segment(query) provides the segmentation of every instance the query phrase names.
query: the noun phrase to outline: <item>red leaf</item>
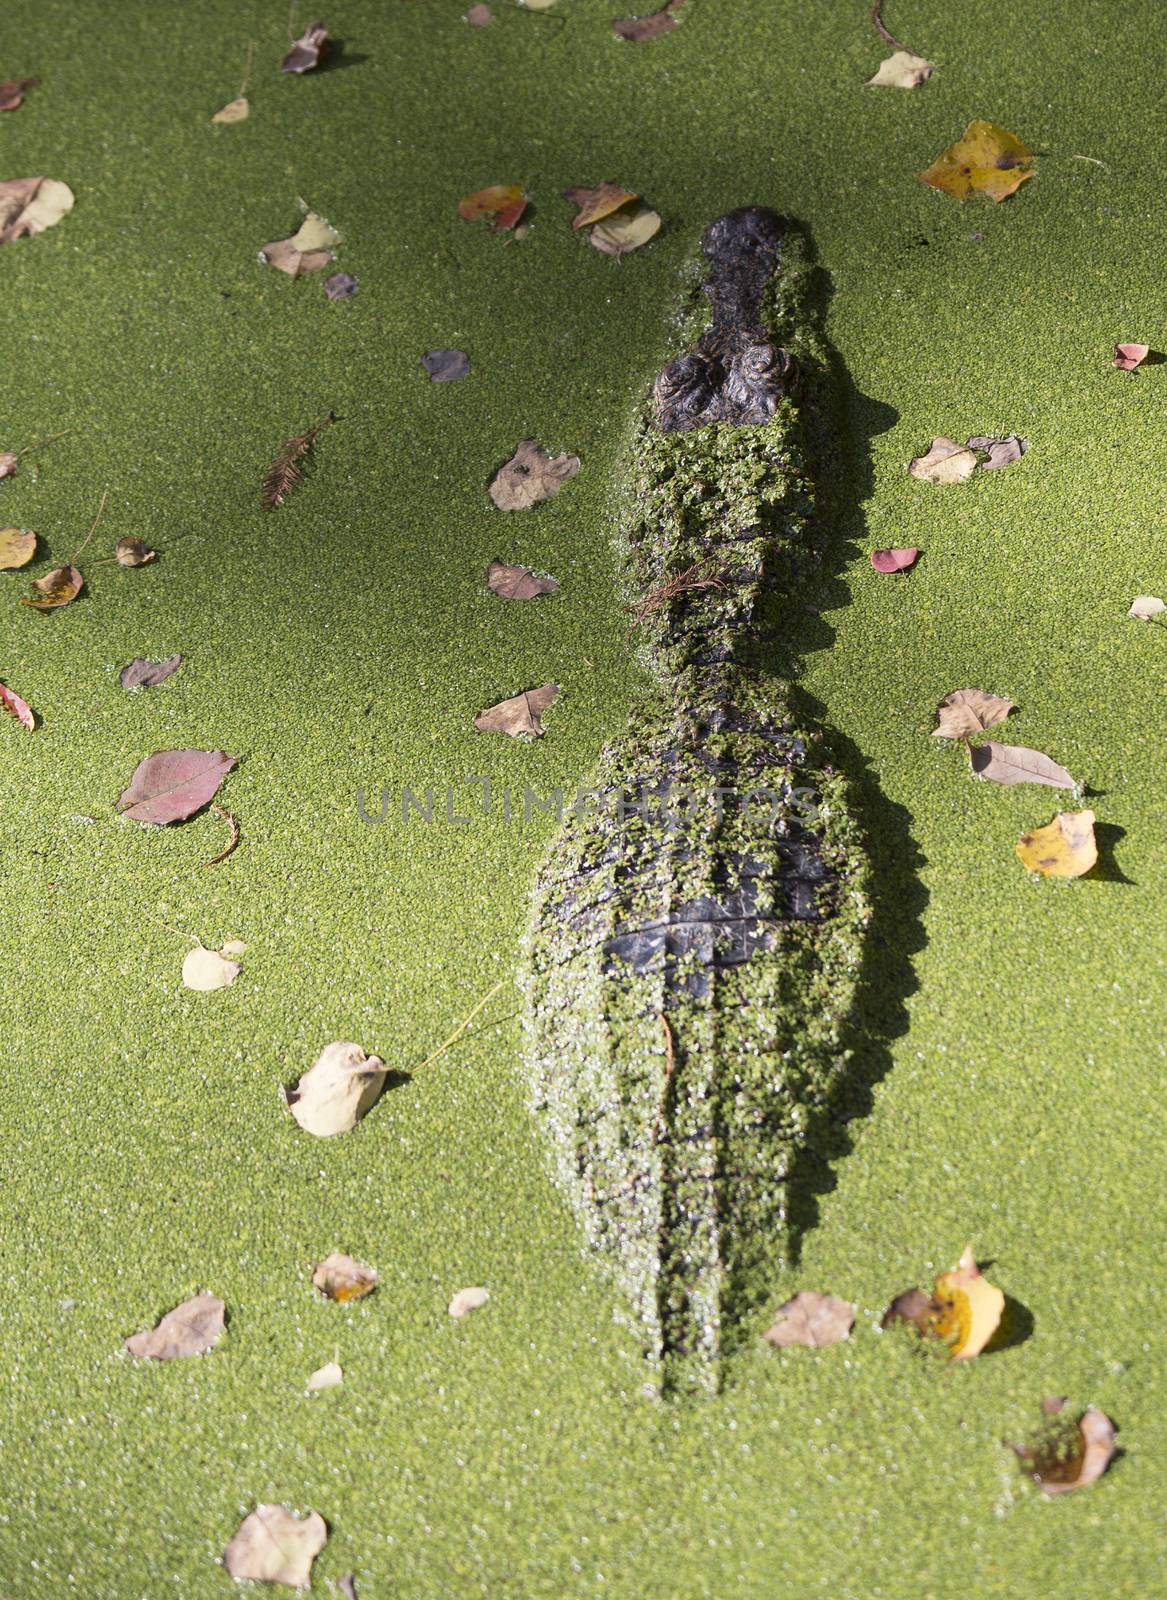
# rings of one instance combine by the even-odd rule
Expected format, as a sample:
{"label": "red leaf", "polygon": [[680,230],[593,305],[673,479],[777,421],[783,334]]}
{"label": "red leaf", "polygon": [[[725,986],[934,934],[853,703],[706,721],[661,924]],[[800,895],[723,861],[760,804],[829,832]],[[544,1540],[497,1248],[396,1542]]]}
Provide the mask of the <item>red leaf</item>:
{"label": "red leaf", "polygon": [[1131,371],[1137,368],[1145,359],[1150,352],[1150,348],[1146,344],[1133,342],[1115,344],[1113,366],[1121,370]]}
{"label": "red leaf", "polygon": [[35,729],[36,723],[35,715],[24,700],[4,685],[0,683],[0,705],[20,722],[22,726],[31,731]]}
{"label": "red leaf", "polygon": [[129,820],[160,825],[187,819],[213,798],[226,774],[236,765],[237,759],[220,751],[212,752],[185,749],[154,753],[143,760],[135,770],[130,785],[119,798],[118,807]]}
{"label": "red leaf", "polygon": [[918,548],[891,548],[872,551],[870,558],[873,568],[879,573],[894,573],[908,569],[913,565],[919,554]]}

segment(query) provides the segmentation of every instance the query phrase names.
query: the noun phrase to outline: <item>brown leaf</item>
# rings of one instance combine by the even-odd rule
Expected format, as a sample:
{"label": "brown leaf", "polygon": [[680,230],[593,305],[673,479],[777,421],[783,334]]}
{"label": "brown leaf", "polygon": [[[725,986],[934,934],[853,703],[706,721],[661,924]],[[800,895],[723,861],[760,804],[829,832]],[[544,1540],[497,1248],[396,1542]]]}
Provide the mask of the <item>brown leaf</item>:
{"label": "brown leaf", "polygon": [[316,68],[326,52],[328,36],[324,25],[318,22],[309,26],[301,37],[295,41],[281,62],[281,73],[301,74]]}
{"label": "brown leaf", "polygon": [[952,484],[966,480],[976,470],[977,458],[973,451],[943,436],[933,437],[931,449],[923,456],[913,459],[908,468],[911,475],[919,480],[935,484]]}
{"label": "brown leaf", "polygon": [[[1092,1406],[1084,1410],[1071,1435],[1059,1430],[1037,1446],[1013,1447],[1027,1472],[1046,1494],[1066,1492],[1087,1486],[1102,1476],[1114,1455],[1117,1430],[1113,1422],[1104,1412]],[[1048,1416],[1058,1414],[1049,1410],[1049,1401],[1042,1401],[1043,1409]]]}
{"label": "brown leaf", "polygon": [[389,1069],[379,1057],[366,1055],[360,1046],[352,1042],[338,1041],[327,1045],[294,1088],[285,1091],[285,1100],[299,1126],[308,1132],[321,1137],[330,1137],[350,1131],[374,1105],[384,1086]]}
{"label": "brown leaf", "polygon": [[674,13],[685,0],[667,0],[661,9],[654,13],[629,19],[613,20],[612,28],[619,38],[635,42],[640,42],[655,38],[675,27],[677,23]]}
{"label": "brown leaf", "polygon": [[1150,347],[1146,344],[1134,342],[1116,344],[1114,348],[1113,366],[1121,370],[1131,371],[1140,366],[1150,352]]}
{"label": "brown leaf", "polygon": [[71,564],[54,569],[39,579],[33,580],[33,586],[39,597],[22,597],[21,604],[43,611],[59,608],[72,602],[81,591],[84,582],[81,572]]}
{"label": "brown leaf", "polygon": [[1004,200],[1033,175],[1034,154],[1021,140],[1003,128],[982,119],[975,119],[968,124],[961,139],[946,149],[926,171],[917,175],[922,181],[959,199],[964,199],[975,193],[984,193],[997,203]]}
{"label": "brown leaf", "polygon": [[967,447],[975,451],[986,453],[989,459],[978,463],[978,470],[994,470],[1016,462],[1027,451],[1027,441],[1015,433],[1004,436],[975,436],[967,439]]}
{"label": "brown leaf", "polygon": [[513,737],[525,735],[540,736],[545,732],[541,724],[541,714],[551,705],[558,693],[558,686],[552,682],[503,701],[481,711],[474,719],[474,727],[479,731],[498,731]]}
{"label": "brown leaf", "polygon": [[136,658],[120,671],[119,680],[122,687],[128,690],[140,687],[154,687],[164,681],[177,670],[182,660],[182,655],[177,653],[160,661],[150,661],[143,658]]}
{"label": "brown leaf", "polygon": [[35,77],[0,81],[0,113],[18,109],[22,103],[25,94],[39,83]]}
{"label": "brown leaf", "polygon": [[532,438],[519,441],[512,458],[500,468],[489,486],[490,497],[500,510],[509,511],[524,509],[555,496],[563,485],[577,474],[580,468],[580,459],[574,455],[562,454],[552,458]]}
{"label": "brown leaf", "polygon": [[137,567],[154,560],[157,552],[139,538],[124,536],[117,541],[115,552],[117,563],[125,567]]}
{"label": "brown leaf", "polygon": [[916,1286],[895,1297],[888,1307],[881,1321],[881,1328],[887,1329],[898,1323],[910,1324],[916,1328],[921,1335],[930,1333],[934,1302],[931,1295]]}
{"label": "brown leaf", "polygon": [[261,252],[262,257],[269,265],[293,277],[303,276],[318,271],[332,262],[334,258],[333,248],[339,241],[340,235],[334,227],[316,213],[309,211],[295,234],[286,239],[265,245]]}
{"label": "brown leaf", "polygon": [[336,272],[326,279],[323,286],[326,296],[332,301],[354,297],[358,291],[359,283],[357,278],[345,272]]}
{"label": "brown leaf", "polygon": [[892,574],[909,569],[918,558],[919,550],[914,547],[901,547],[897,548],[878,549],[871,552],[870,558],[871,564],[875,571],[886,574]]}
{"label": "brown leaf", "polygon": [[334,412],[330,412],[303,433],[286,441],[280,453],[265,473],[261,489],[261,504],[267,511],[284,504],[285,497],[303,482],[303,469],[313,450],[321,432],[337,420]]}
{"label": "brown leaf", "polygon": [[563,191],[564,198],[579,206],[579,212],[572,221],[572,227],[576,230],[607,216],[627,203],[638,199],[637,194],[612,181],[606,181],[593,188],[575,187]]}
{"label": "brown leaf", "polygon": [[496,558],[487,569],[486,582],[488,589],[502,598],[523,601],[529,600],[545,594],[558,592],[560,585],[555,579],[548,577],[538,577],[530,568],[508,565]]}
{"label": "brown leaf", "polygon": [[1058,788],[1075,788],[1075,782],[1067,770],[1042,753],[1022,746],[1004,745],[989,740],[981,746],[968,746],[972,771],[982,778],[1005,785],[1024,783],[1035,783]]}
{"label": "brown leaf", "polygon": [[204,1291],[171,1310],[152,1329],[137,1333],[124,1341],[124,1347],[133,1356],[140,1359],[168,1360],[202,1354],[214,1347],[223,1330],[225,1317],[224,1301]]}
{"label": "brown leaf", "polygon": [[19,454],[14,452],[0,452],[0,479],[14,475],[17,471],[19,460]]}
{"label": "brown leaf", "polygon": [[334,1251],[322,1262],[317,1265],[312,1276],[312,1284],[328,1298],[343,1303],[363,1298],[374,1291],[379,1276],[374,1269],[341,1252]]}
{"label": "brown leaf", "polygon": [[30,707],[20,696],[3,684],[0,684],[0,705],[24,727],[30,731],[34,731],[36,726],[36,718]]}
{"label": "brown leaf", "polygon": [[817,1348],[828,1347],[847,1337],[854,1323],[855,1311],[852,1305],[839,1297],[808,1291],[801,1291],[778,1308],[777,1322],[762,1336],[778,1348],[802,1345]]}
{"label": "brown leaf", "polygon": [[1098,854],[1094,831],[1095,815],[1091,809],[1076,813],[1058,813],[1047,826],[1025,833],[1015,847],[1017,855],[1027,868],[1044,876],[1077,877],[1089,872],[1097,862]]}
{"label": "brown leaf", "polygon": [[954,690],[941,701],[937,711],[937,724],[932,736],[952,739],[961,739],[1003,722],[1016,706],[1009,700],[975,688]]}
{"label": "brown leaf", "polygon": [[918,1288],[909,1289],[894,1299],[883,1316],[881,1325],[885,1330],[898,1323],[913,1326],[922,1337],[944,1344],[953,1360],[969,1360],[983,1352],[999,1326],[1005,1305],[1004,1293],[984,1278],[970,1248],[966,1248],[956,1268],[935,1277],[932,1295]]}
{"label": "brown leaf", "polygon": [[159,825],[186,820],[212,799],[225,776],[237,763],[237,759],[220,751],[208,752],[192,749],[180,749],[154,753],[142,761],[135,770],[130,785],[119,798],[117,806],[128,820]]}
{"label": "brown leaf", "polygon": [[0,570],[13,570],[27,565],[32,559],[35,553],[37,538],[36,533],[15,528],[0,529]]}
{"label": "brown leaf", "polygon": [[458,207],[459,216],[468,221],[474,221],[489,217],[494,219],[492,226],[496,232],[515,225],[527,204],[520,185],[493,185],[468,195],[461,200]]}
{"label": "brown leaf", "polygon": [[442,383],[460,380],[470,373],[470,362],[465,352],[454,349],[440,349],[427,352],[421,357],[421,364],[433,382]]}
{"label": "brown leaf", "polygon": [[312,1565],[328,1539],[328,1526],[315,1510],[301,1518],[283,1505],[260,1504],[243,1521],[224,1553],[223,1562],[227,1573],[234,1578],[280,1584],[296,1588],[310,1585]]}
{"label": "brown leaf", "polygon": [[60,220],[74,205],[74,195],[68,186],[58,180],[38,177],[0,182],[0,245],[40,233]]}

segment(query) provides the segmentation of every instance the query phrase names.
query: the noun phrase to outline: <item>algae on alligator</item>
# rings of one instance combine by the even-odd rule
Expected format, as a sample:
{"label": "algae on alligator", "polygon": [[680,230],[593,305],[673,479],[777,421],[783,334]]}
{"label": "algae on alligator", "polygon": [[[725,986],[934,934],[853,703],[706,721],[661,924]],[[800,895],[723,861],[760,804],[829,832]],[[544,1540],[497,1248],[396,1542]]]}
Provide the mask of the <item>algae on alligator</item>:
{"label": "algae on alligator", "polygon": [[755,206],[719,217],[703,235],[706,279],[687,292],[681,318],[687,350],[662,368],[633,428],[617,538],[630,592],[656,597],[640,610],[641,653],[654,683],[622,735],[604,749],[591,782],[592,803],[568,811],[538,874],[523,955],[524,1050],[538,1115],[591,1247],[610,1262],[645,1350],[670,1395],[718,1387],[725,1358],[744,1335],[788,1254],[790,1177],[840,1081],[868,914],[865,854],[843,776],[831,767],[820,729],[801,724],[791,709],[791,684],[762,670],[767,563],[812,548],[814,499],[806,464],[806,414],[828,369],[806,289],[809,270],[796,228]]}

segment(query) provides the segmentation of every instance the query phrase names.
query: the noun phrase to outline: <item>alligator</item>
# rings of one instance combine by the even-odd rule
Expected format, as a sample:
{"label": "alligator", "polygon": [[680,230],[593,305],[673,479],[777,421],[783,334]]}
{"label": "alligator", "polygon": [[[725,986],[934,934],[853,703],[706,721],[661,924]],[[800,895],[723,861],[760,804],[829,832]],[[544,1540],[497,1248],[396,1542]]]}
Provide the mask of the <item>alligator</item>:
{"label": "alligator", "polygon": [[795,686],[766,668],[776,570],[788,575],[816,558],[815,494],[809,467],[830,374],[808,289],[811,271],[801,230],[765,207],[745,207],[715,219],[691,262],[677,320],[684,350],[664,365],[633,419],[626,469],[616,488],[615,538],[649,685],[622,734],[604,748],[586,794],[566,812],[537,875],[523,957],[524,1053],[536,1114],[545,1125],[556,1174],[573,1201],[589,1248],[610,1264],[658,1391],[669,1398],[718,1389],[791,1252],[791,1172],[824,1119],[846,1066],[851,1015],[870,910],[865,849],[845,777],[831,762],[829,737],[796,713]]}

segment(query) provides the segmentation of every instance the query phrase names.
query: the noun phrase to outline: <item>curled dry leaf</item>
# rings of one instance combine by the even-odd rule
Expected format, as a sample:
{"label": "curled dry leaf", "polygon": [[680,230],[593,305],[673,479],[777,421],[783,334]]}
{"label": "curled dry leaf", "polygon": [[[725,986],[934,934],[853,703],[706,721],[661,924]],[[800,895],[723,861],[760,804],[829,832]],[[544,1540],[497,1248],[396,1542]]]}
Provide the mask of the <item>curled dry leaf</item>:
{"label": "curled dry leaf", "polygon": [[977,458],[973,450],[943,436],[935,436],[927,454],[912,460],[908,469],[911,475],[919,480],[939,485],[952,484],[966,480],[976,470]]}
{"label": "curled dry leaf", "polygon": [[14,570],[26,565],[32,560],[35,553],[37,538],[35,532],[22,530],[17,528],[0,528],[0,570]]}
{"label": "curled dry leaf", "polygon": [[490,1298],[489,1291],[482,1287],[469,1287],[458,1291],[452,1298],[448,1306],[448,1314],[455,1319],[461,1319],[486,1305]]}
{"label": "curled dry leaf", "polygon": [[36,724],[35,715],[23,698],[4,685],[0,683],[0,706],[29,731],[35,730]]}
{"label": "curled dry leaf", "polygon": [[15,475],[19,462],[19,453],[7,451],[0,453],[0,479]]}
{"label": "curled dry leaf", "polygon": [[328,1529],[323,1517],[313,1510],[302,1517],[283,1505],[261,1504],[243,1520],[223,1555],[224,1568],[232,1578],[280,1584],[297,1588],[310,1585],[312,1564],[328,1539]]}
{"label": "curled dry leaf", "polygon": [[534,440],[528,438],[520,441],[512,458],[500,468],[489,486],[490,497],[499,510],[510,511],[524,509],[555,496],[563,485],[580,471],[579,457],[564,453],[552,458]]}
{"label": "curled dry leaf", "polygon": [[1004,745],[991,740],[981,745],[968,747],[971,768],[977,776],[1004,785],[1014,785],[1020,783],[1033,783],[1060,788],[1075,788],[1075,782],[1067,770],[1042,753],[1022,746]]}
{"label": "curled dry leaf", "polygon": [[[1058,1428],[1036,1445],[1013,1447],[1024,1469],[1046,1494],[1063,1493],[1086,1486],[1098,1480],[1106,1470],[1115,1452],[1116,1426],[1104,1412],[1092,1406],[1084,1411],[1071,1432]],[[1046,1415],[1057,1415],[1059,1411],[1049,1411],[1049,1402],[1042,1402]]]}
{"label": "curled dry leaf", "polygon": [[354,297],[358,293],[359,283],[357,278],[345,272],[338,272],[329,276],[324,282],[323,288],[326,295],[332,301]]}
{"label": "curled dry leaf", "polygon": [[612,25],[613,31],[619,38],[633,42],[643,42],[657,37],[677,26],[676,10],[683,4],[685,0],[666,0],[665,4],[657,11],[648,15],[625,19],[613,20]]}
{"label": "curled dry leaf", "polygon": [[18,109],[22,103],[26,93],[38,85],[38,81],[35,77],[0,81],[0,113]]}
{"label": "curled dry leaf", "polygon": [[162,1317],[154,1328],[137,1333],[124,1341],[124,1347],[133,1357],[141,1359],[168,1360],[202,1354],[210,1350],[218,1340],[224,1328],[225,1306],[223,1301],[211,1293],[202,1292],[179,1305]]}
{"label": "curled dry leaf", "polygon": [[881,63],[874,76],[867,81],[869,86],[884,86],[910,89],[922,85],[931,75],[934,70],[934,64],[908,50],[898,49]]}
{"label": "curled dry leaf", "polygon": [[327,49],[328,35],[323,23],[317,22],[309,26],[303,35],[294,42],[281,62],[281,73],[301,74],[314,69],[318,66]]}
{"label": "curled dry leaf", "polygon": [[84,581],[80,570],[71,565],[64,565],[53,569],[42,577],[33,581],[32,587],[37,593],[31,597],[22,597],[21,604],[40,611],[48,611],[68,605],[80,594]]}
{"label": "curled dry leaf", "polygon": [[493,231],[506,231],[514,228],[522,216],[528,203],[519,185],[493,185],[464,197],[458,207],[459,216],[470,222],[491,217]]}
{"label": "curled dry leaf", "polygon": [[311,1393],[319,1392],[340,1386],[343,1382],[343,1370],[337,1362],[333,1361],[320,1367],[310,1374],[306,1382],[306,1392]]}
{"label": "curled dry leaf", "polygon": [[70,188],[58,180],[38,177],[0,182],[0,245],[41,233],[61,220],[74,206],[74,195]]}
{"label": "curled dry leaf", "polygon": [[1124,371],[1132,371],[1139,367],[1150,352],[1150,348],[1147,344],[1132,342],[1115,344],[1114,351],[1113,366]]}
{"label": "curled dry leaf", "polygon": [[479,731],[496,731],[512,736],[541,736],[545,731],[541,724],[541,716],[558,695],[558,685],[548,683],[503,701],[478,713],[474,719],[474,727]]}
{"label": "curled dry leaf", "polygon": [[502,598],[520,601],[526,601],[546,594],[558,592],[560,585],[555,579],[548,577],[539,577],[530,568],[507,565],[497,558],[489,564],[486,575],[486,585],[489,590]]}
{"label": "curled dry leaf", "polygon": [[339,1041],[328,1044],[293,1089],[285,1090],[285,1100],[298,1124],[307,1132],[323,1137],[331,1137],[351,1130],[373,1106],[382,1091],[389,1068],[377,1056],[367,1056],[360,1046],[351,1042]]}
{"label": "curled dry leaf", "polygon": [[182,656],[177,653],[160,661],[150,661],[143,658],[136,658],[121,670],[118,680],[124,689],[129,690],[141,687],[155,687],[174,673],[181,664]]}
{"label": "curled dry leaf", "polygon": [[779,1348],[801,1345],[818,1348],[828,1347],[847,1337],[854,1323],[855,1308],[848,1302],[838,1297],[810,1291],[802,1291],[779,1307],[776,1322],[762,1337]]}
{"label": "curled dry leaf", "polygon": [[1017,855],[1027,869],[1047,876],[1064,877],[1078,877],[1090,871],[1097,862],[1098,854],[1094,831],[1095,815],[1091,809],[1076,813],[1058,813],[1047,826],[1025,833],[1015,846]]}
{"label": "curled dry leaf", "polygon": [[612,181],[606,181],[593,188],[573,187],[563,191],[564,197],[579,208],[576,216],[572,221],[572,227],[576,230],[596,222],[638,198],[637,194]]}
{"label": "curled dry leaf", "polygon": [[1015,433],[1004,436],[975,436],[968,439],[967,448],[987,454],[987,459],[978,463],[979,470],[993,470],[1015,463],[1027,450],[1027,441]]}
{"label": "curled dry leaf", "polygon": [[1138,596],[1132,603],[1127,616],[1140,620],[1149,621],[1167,610],[1167,604],[1161,598],[1150,596]]}
{"label": "curled dry leaf", "polygon": [[927,170],[917,175],[922,181],[959,199],[964,199],[975,193],[984,193],[995,202],[1003,201],[1033,175],[1034,153],[1015,135],[988,121],[977,119],[969,122],[961,139],[943,151]]}
{"label": "curled dry leaf", "polygon": [[909,569],[918,558],[919,550],[914,547],[901,547],[897,548],[879,549],[872,551],[870,557],[871,564],[875,571],[886,574],[896,573]]}
{"label": "curled dry leaf", "polygon": [[199,946],[189,952],[183,962],[182,975],[184,987],[199,992],[210,992],[230,986],[242,970],[240,963],[227,957],[224,951],[209,950]]}
{"label": "curled dry leaf", "polygon": [[937,710],[937,724],[932,737],[962,739],[1003,722],[1016,706],[1011,700],[974,688],[954,690],[942,700]]}
{"label": "curled dry leaf", "polygon": [[334,248],[340,238],[338,231],[328,222],[313,211],[309,211],[296,233],[288,238],[265,245],[261,252],[262,259],[275,268],[293,277],[306,275],[322,269],[334,259]]}
{"label": "curled dry leaf", "polygon": [[140,539],[125,535],[116,542],[115,554],[118,564],[127,567],[135,567],[143,565],[155,559],[157,552]]}
{"label": "curled dry leaf", "polygon": [[912,1289],[896,1297],[883,1317],[882,1326],[887,1328],[897,1323],[914,1325],[921,1335],[945,1343],[953,1359],[970,1359],[981,1353],[999,1326],[1005,1305],[1004,1293],[985,1279],[969,1247],[965,1249],[956,1268],[937,1276],[931,1296],[919,1289]]}
{"label": "curled dry leaf", "polygon": [[661,227],[661,218],[656,211],[640,202],[611,214],[591,228],[588,236],[590,244],[607,254],[618,258],[640,248],[655,236]]}
{"label": "curled dry leaf", "polygon": [[129,786],[119,798],[117,805],[127,819],[137,822],[162,825],[187,819],[212,799],[226,775],[237,763],[237,759],[220,751],[208,752],[190,749],[155,752],[142,761],[135,770]]}
{"label": "curled dry leaf", "polygon": [[234,124],[247,119],[250,111],[249,102],[245,96],[240,96],[225,105],[212,116],[211,120],[212,124]]}
{"label": "curled dry leaf", "polygon": [[430,377],[431,381],[438,383],[456,381],[468,375],[470,368],[469,358],[463,351],[451,349],[441,349],[425,353],[421,359],[421,364]]}
{"label": "curled dry leaf", "polygon": [[312,1283],[327,1298],[343,1303],[363,1298],[373,1292],[377,1284],[378,1274],[373,1268],[342,1252],[334,1251],[313,1270]]}

